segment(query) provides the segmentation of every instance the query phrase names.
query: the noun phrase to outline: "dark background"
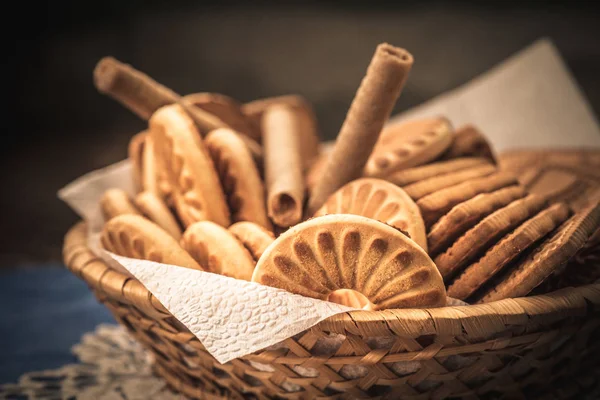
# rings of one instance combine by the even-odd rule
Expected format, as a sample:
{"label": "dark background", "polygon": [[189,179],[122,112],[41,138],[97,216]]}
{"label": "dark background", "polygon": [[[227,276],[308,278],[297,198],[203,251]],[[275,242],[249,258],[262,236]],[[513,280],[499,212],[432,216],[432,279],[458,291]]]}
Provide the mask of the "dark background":
{"label": "dark background", "polygon": [[81,174],[125,158],[129,137],[144,128],[144,123],[112,100],[97,93],[92,85],[92,69],[101,56],[112,55],[135,66],[181,94],[203,91],[221,92],[243,101],[287,93],[301,93],[314,103],[320,121],[322,138],[332,139],[336,134],[376,45],[384,40],[410,50],[416,60],[411,77],[395,111],[406,109],[469,80],[542,36],[550,37],[556,44],[597,113],[600,109],[600,18],[593,5],[585,2],[468,2],[413,1],[388,3],[374,2],[221,2],[209,5],[190,1],[110,1],[94,2],[57,1],[45,4],[22,2],[15,5],[18,11],[4,12],[6,50],[2,64],[2,74],[5,78],[5,121],[0,162],[0,222],[0,266],[15,266],[59,260],[63,234],[78,218],[55,197],[58,189]]}

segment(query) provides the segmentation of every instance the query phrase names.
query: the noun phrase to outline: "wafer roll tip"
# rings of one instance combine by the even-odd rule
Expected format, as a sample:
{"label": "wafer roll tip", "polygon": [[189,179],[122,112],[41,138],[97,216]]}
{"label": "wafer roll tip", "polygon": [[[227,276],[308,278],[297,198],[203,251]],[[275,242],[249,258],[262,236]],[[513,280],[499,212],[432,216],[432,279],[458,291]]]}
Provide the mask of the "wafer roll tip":
{"label": "wafer roll tip", "polygon": [[390,44],[386,43],[382,43],[377,46],[374,58],[390,59],[388,60],[404,65],[410,68],[413,64],[414,60],[413,56],[406,50],[402,48],[396,47]]}
{"label": "wafer roll tip", "polygon": [[99,91],[104,93],[109,92],[114,81],[115,81],[120,68],[122,68],[124,65],[113,57],[112,56],[108,56],[102,58],[96,65],[94,69],[93,74],[94,83],[96,87]]}

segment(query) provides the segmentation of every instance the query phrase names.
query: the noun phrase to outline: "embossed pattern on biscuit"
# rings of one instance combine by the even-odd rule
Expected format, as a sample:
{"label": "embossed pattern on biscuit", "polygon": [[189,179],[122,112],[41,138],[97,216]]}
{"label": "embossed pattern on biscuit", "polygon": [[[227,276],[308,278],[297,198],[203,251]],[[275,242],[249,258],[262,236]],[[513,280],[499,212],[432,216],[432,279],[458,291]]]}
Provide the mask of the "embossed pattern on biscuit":
{"label": "embossed pattern on biscuit", "polygon": [[438,220],[454,206],[468,200],[478,194],[491,192],[517,183],[516,179],[512,174],[505,172],[498,172],[493,174],[459,183],[430,194],[419,199],[417,203],[421,211],[424,220],[427,227],[429,227]]}
{"label": "embossed pattern on biscuit", "polygon": [[203,269],[179,244],[173,237],[158,226],[142,216],[129,214],[118,216],[107,222],[102,230],[101,243],[105,249],[118,255],[132,258],[152,261],[201,270]]}
{"label": "embossed pattern on biscuit", "polygon": [[410,121],[400,125],[393,125],[384,129],[376,146],[364,169],[364,175],[370,177],[383,177],[401,169],[421,165],[433,160],[443,153],[450,145],[452,141],[452,128],[450,122],[443,118]]}
{"label": "embossed pattern on biscuit", "polygon": [[503,238],[495,245],[479,260],[466,268],[452,283],[447,290],[450,297],[464,300],[471,296],[475,291],[512,261],[541,239],[551,232],[568,218],[570,211],[567,205],[563,203],[558,203],[550,206],[525,222]]}
{"label": "embossed pattern on biscuit", "polygon": [[525,196],[525,190],[519,186],[512,186],[495,191],[491,193],[482,193],[453,207],[448,213],[443,216],[433,225],[428,233],[428,246],[430,255],[434,256],[447,248],[451,243],[484,218],[484,217],[516,200]]}
{"label": "embossed pattern on biscuit", "polygon": [[367,298],[371,309],[427,307],[441,306],[445,304],[445,290],[441,276],[426,252],[396,229],[377,221],[357,215],[325,215],[299,224],[284,233],[269,246],[257,264],[252,281],[283,289],[293,293],[329,301],[330,295],[342,289],[352,289]]}
{"label": "embossed pattern on biscuit", "polygon": [[489,288],[477,301],[481,303],[489,302],[511,297],[520,297],[528,294],[552,275],[558,275],[567,262],[583,247],[588,239],[600,225],[600,203],[596,203],[575,214],[529,255],[511,268],[497,280],[497,284]]}
{"label": "embossed pattern on biscuit", "polygon": [[408,233],[413,240],[427,252],[427,245],[425,227],[419,209],[413,200],[400,188],[386,181],[375,178],[361,178],[347,184],[334,193],[314,215],[319,216],[330,214],[350,214],[359,215],[381,221]]}
{"label": "embossed pattern on biscuit", "polygon": [[243,221],[248,221],[256,223],[272,231],[272,225],[267,216],[265,194],[265,189],[258,170],[247,147],[234,131],[222,128],[213,131],[205,138],[206,145],[216,167],[234,222]]}
{"label": "embossed pattern on biscuit", "polygon": [[226,229],[210,221],[200,221],[189,226],[186,230],[181,240],[181,246],[201,265],[209,272],[220,274],[238,279],[249,280],[251,279],[255,264],[250,254],[244,246]]}
{"label": "embossed pattern on biscuit", "polygon": [[387,176],[384,179],[399,186],[405,186],[416,182],[421,181],[441,175],[459,171],[471,168],[490,164],[490,161],[484,158],[472,157],[465,157],[444,161],[440,161],[416,167],[404,169]]}
{"label": "embossed pattern on biscuit", "polygon": [[266,249],[275,239],[275,238],[272,232],[267,230],[261,226],[252,222],[246,221],[241,221],[231,225],[228,229],[248,250],[256,262],[260,258]]}
{"label": "embossed pattern on biscuit", "polygon": [[477,255],[488,249],[495,241],[516,227],[532,215],[540,211],[546,204],[545,199],[534,194],[531,194],[526,197],[515,201],[489,215],[462,236],[448,249],[435,258],[435,262],[445,280],[449,280],[455,276],[468,263],[473,261]]}
{"label": "embossed pattern on biscuit", "polygon": [[155,144],[155,151],[160,165],[164,168],[172,190],[172,194],[176,211],[185,226],[201,220],[210,220],[223,226],[230,225],[229,212],[216,170],[193,122],[179,105],[171,105],[160,108],[150,119],[150,132]]}

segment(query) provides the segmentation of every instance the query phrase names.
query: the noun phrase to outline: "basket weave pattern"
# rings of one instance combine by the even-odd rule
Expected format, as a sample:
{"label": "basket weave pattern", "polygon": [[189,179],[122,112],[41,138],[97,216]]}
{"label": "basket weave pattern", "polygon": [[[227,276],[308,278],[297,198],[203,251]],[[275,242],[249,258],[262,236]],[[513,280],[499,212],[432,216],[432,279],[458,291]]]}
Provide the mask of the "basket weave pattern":
{"label": "basket weave pattern", "polygon": [[[63,253],[65,263],[71,271],[86,282],[98,298],[129,331],[155,355],[155,372],[164,377],[175,390],[194,398],[247,398],[250,394],[258,398],[324,399],[373,397],[398,399],[491,398],[577,398],[596,385],[600,342],[594,339],[600,335],[600,284],[567,289],[541,296],[506,300],[475,306],[417,310],[360,311],[336,315],[275,347],[223,364],[218,363],[204,348],[194,335],[178,321],[137,281],[110,268],[87,248],[86,226],[82,222],[71,229],[65,238]],[[323,352],[319,343],[333,335],[341,340],[332,352]]]}

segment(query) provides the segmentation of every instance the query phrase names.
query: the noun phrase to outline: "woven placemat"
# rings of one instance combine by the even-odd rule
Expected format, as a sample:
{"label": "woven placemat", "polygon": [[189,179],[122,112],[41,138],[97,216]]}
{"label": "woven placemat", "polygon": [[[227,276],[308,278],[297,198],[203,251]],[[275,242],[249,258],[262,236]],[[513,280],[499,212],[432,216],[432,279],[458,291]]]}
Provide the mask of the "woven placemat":
{"label": "woven placemat", "polygon": [[0,385],[0,398],[37,399],[126,399],[173,400],[187,398],[168,389],[164,380],[153,375],[151,355],[138,343],[132,339],[126,330],[116,325],[101,324],[95,331],[84,335],[79,343],[72,347],[72,351],[79,363],[69,364],[57,369],[31,372],[22,375],[17,383]]}

